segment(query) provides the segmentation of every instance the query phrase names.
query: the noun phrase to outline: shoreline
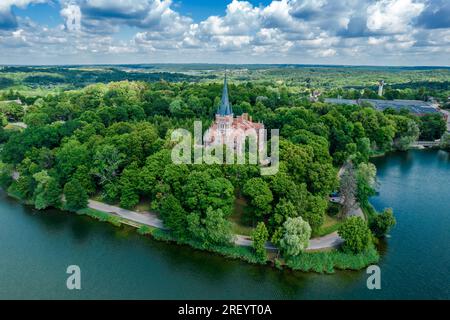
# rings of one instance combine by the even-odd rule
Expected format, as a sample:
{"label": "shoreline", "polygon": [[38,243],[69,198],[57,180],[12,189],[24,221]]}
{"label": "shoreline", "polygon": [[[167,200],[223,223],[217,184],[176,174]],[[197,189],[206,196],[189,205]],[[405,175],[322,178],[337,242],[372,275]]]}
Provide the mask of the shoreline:
{"label": "shoreline", "polygon": [[[184,240],[174,238],[166,229],[162,229],[125,218],[115,213],[111,212],[102,211],[88,207],[84,209],[79,210],[74,214],[81,215],[85,215],[102,222],[108,222],[116,227],[121,227],[122,224],[135,229],[138,234],[145,236],[151,236],[152,240],[174,243],[177,245],[187,245],[194,249],[220,255],[225,258],[243,261],[252,264],[258,264],[281,270],[285,270],[331,274],[338,270],[360,270],[371,264],[378,262],[380,257],[375,247],[371,247],[365,252],[358,254],[350,254],[339,251],[333,247],[329,247],[325,249],[311,249],[300,254],[300,256],[290,260],[280,259],[274,250],[268,250],[268,257],[266,261],[262,261],[258,259],[251,246],[251,240],[244,236],[241,240],[245,245],[235,243],[229,246],[217,246],[213,245],[207,246],[195,240]],[[18,201],[22,204],[31,205],[29,202],[4,190],[6,195]],[[69,214],[74,213],[62,208],[55,208]],[[328,237],[334,234],[330,234],[320,238]],[[342,243],[334,243],[339,245]]]}
{"label": "shoreline", "polygon": [[[95,210],[114,216],[118,216],[124,220],[140,226],[146,226],[162,230],[167,230],[164,226],[162,221],[157,217],[155,213],[147,212],[143,212],[139,213],[135,211],[125,209],[94,200],[89,200],[88,208]],[[309,245],[305,252],[335,249],[339,247],[344,241],[340,238],[336,239],[337,232],[333,232],[321,237],[311,238]],[[234,234],[234,244],[238,246],[247,247],[252,247],[253,242],[249,236]],[[265,246],[268,251],[276,251],[279,249],[268,241]]]}

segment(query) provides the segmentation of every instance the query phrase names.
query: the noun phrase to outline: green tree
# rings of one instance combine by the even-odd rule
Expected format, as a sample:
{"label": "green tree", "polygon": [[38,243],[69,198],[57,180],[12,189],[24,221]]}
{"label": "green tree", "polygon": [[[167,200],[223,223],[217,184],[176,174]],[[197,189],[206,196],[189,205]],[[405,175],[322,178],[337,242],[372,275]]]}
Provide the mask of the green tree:
{"label": "green tree", "polygon": [[33,179],[38,183],[34,192],[34,200],[35,208],[39,210],[45,209],[49,207],[58,207],[61,203],[61,189],[56,179],[48,175],[46,170],[40,172],[33,175]]}
{"label": "green tree", "polygon": [[189,175],[189,170],[187,165],[183,164],[178,165],[176,164],[168,164],[165,168],[162,180],[170,187],[171,192],[176,198],[181,199],[183,198],[183,187],[186,183],[186,180]]}
{"label": "green tree", "polygon": [[221,209],[222,214],[229,215],[231,212],[234,199],[234,188],[230,181],[225,178],[212,178],[208,172],[193,171],[189,175],[183,188],[184,198],[184,203],[185,207],[192,211],[195,211],[201,213],[203,217],[210,206],[214,209]]}
{"label": "green tree", "polygon": [[88,203],[88,196],[85,189],[79,186],[82,184],[76,179],[72,179],[64,185],[64,194],[66,203],[65,204],[65,209],[75,212],[79,210],[87,207]]}
{"label": "green tree", "polygon": [[164,222],[165,226],[171,230],[176,237],[180,238],[184,238],[187,234],[187,227],[188,229],[187,220],[187,214],[181,205],[179,200],[175,197],[170,194],[163,198],[161,202],[161,207],[160,211],[161,217]]}
{"label": "green tree", "polygon": [[0,105],[0,113],[2,113],[11,121],[17,122],[22,120],[22,119],[24,115],[24,110],[23,106],[15,102],[10,102],[8,103],[4,103]]}
{"label": "green tree", "polygon": [[272,208],[271,203],[273,200],[273,195],[267,183],[263,179],[259,178],[252,178],[245,183],[243,190],[243,194],[249,198],[251,206],[254,212],[255,216],[260,217],[266,215],[270,213]]}
{"label": "green tree", "polygon": [[120,153],[115,146],[109,145],[101,145],[96,151],[94,157],[94,162],[92,168],[92,173],[99,178],[100,185],[104,185],[112,183],[118,175],[120,165],[124,159],[124,155]]}
{"label": "green tree", "polygon": [[121,207],[128,209],[132,208],[138,204],[140,199],[139,194],[139,189],[140,179],[139,175],[140,169],[137,163],[133,161],[133,163],[124,169],[121,176],[119,181],[121,193],[120,202]]}
{"label": "green tree", "polygon": [[13,182],[13,167],[12,165],[1,162],[0,163],[0,187],[1,187],[6,190]]}
{"label": "green tree", "polygon": [[181,99],[177,98],[170,103],[169,109],[172,115],[179,118],[194,116],[194,113],[192,109]]}
{"label": "green tree", "polygon": [[75,172],[79,166],[84,165],[88,165],[89,161],[89,155],[87,146],[82,144],[76,140],[72,139],[62,145],[56,152],[56,167],[62,184],[69,180]]}
{"label": "green tree", "polygon": [[275,229],[270,238],[270,241],[274,244],[278,246],[279,246],[281,240],[283,236],[283,227],[279,227]]}
{"label": "green tree", "polygon": [[370,228],[374,235],[379,238],[384,237],[389,231],[396,223],[396,220],[393,214],[393,210],[389,208],[390,209],[385,209],[384,212],[375,216],[370,223]]}
{"label": "green tree", "polygon": [[343,167],[341,176],[340,177],[340,195],[342,199],[343,208],[342,213],[345,216],[349,214],[353,210],[355,206],[355,201],[357,194],[357,183],[353,163],[349,162],[345,162],[347,163]]}
{"label": "green tree", "polygon": [[30,127],[44,126],[45,125],[51,121],[46,113],[28,113],[24,118],[24,122]]}
{"label": "green tree", "polygon": [[8,119],[7,118],[4,114],[0,113],[0,123],[1,127],[5,127],[8,123]]}
{"label": "green tree", "polygon": [[206,217],[202,219],[199,213],[190,213],[187,218],[188,227],[191,237],[195,238],[202,241],[203,245],[207,247],[211,245],[230,245],[232,238],[232,230],[231,223],[225,219],[223,212],[219,209],[214,210],[211,207],[207,209]]}
{"label": "green tree", "polygon": [[232,229],[231,224],[225,217],[221,209],[216,209],[208,208],[205,219],[203,221],[205,228],[208,242],[221,245],[230,245],[232,238]]}
{"label": "green tree", "polygon": [[37,184],[36,180],[33,177],[33,175],[43,170],[29,158],[25,158],[19,165],[17,169],[19,176],[17,181],[13,182],[11,186],[22,199],[28,199],[32,198],[36,188]]}
{"label": "green tree", "polygon": [[265,262],[267,259],[267,251],[265,247],[266,242],[268,241],[269,235],[268,231],[264,223],[265,222],[259,222],[257,226],[254,231],[253,231],[251,236],[253,243],[253,249],[255,250],[256,254],[260,260],[261,261]]}
{"label": "green tree", "polygon": [[277,205],[275,207],[273,214],[270,218],[270,222],[272,227],[277,227],[282,225],[282,224],[287,218],[292,217],[296,217],[299,215],[298,211],[291,201],[284,199],[286,198],[281,198]]}
{"label": "green tree", "polygon": [[316,196],[310,195],[308,201],[308,206],[306,211],[301,215],[304,220],[308,222],[313,231],[315,232],[321,227],[324,222],[325,217],[325,213],[328,206],[328,201],[321,196]]}
{"label": "green tree", "polygon": [[441,139],[441,145],[440,143],[441,148],[445,150],[450,151],[450,133],[445,133]]}
{"label": "green tree", "polygon": [[357,192],[357,200],[362,204],[367,204],[369,197],[375,195],[375,190],[377,182],[376,181],[376,168],[374,164],[370,163],[361,163],[358,167],[356,172]]}
{"label": "green tree", "polygon": [[399,150],[404,151],[410,148],[411,145],[418,139],[420,134],[420,130],[418,124],[413,120],[403,116],[394,116],[394,120],[396,121],[396,135],[394,139],[394,146]]}
{"label": "green tree", "polygon": [[371,242],[371,233],[365,221],[361,217],[353,216],[346,219],[344,223],[339,227],[338,234],[345,240],[343,247],[344,251],[350,251],[348,252],[358,253],[362,252],[367,249]]}
{"label": "green tree", "polygon": [[[302,145],[296,145],[290,142],[281,139],[280,144],[280,153],[281,159],[286,166],[289,174],[295,183],[299,184],[307,181],[308,177],[308,170],[309,166],[313,161],[312,148]],[[310,187],[308,184],[308,191]]]}
{"label": "green tree", "polygon": [[441,137],[446,131],[446,122],[441,114],[428,114],[420,118],[420,139],[423,140],[433,141],[441,138]]}
{"label": "green tree", "polygon": [[80,186],[84,189],[85,189],[87,194],[89,195],[93,195],[96,191],[96,186],[94,182],[93,178],[88,167],[85,165],[80,165],[78,167],[73,175],[73,178],[78,180],[80,182]]}
{"label": "green tree", "polygon": [[286,256],[297,256],[309,246],[309,241],[311,234],[311,228],[307,222],[300,217],[294,218],[288,218],[283,225],[283,235],[279,243],[280,247],[283,251]]}

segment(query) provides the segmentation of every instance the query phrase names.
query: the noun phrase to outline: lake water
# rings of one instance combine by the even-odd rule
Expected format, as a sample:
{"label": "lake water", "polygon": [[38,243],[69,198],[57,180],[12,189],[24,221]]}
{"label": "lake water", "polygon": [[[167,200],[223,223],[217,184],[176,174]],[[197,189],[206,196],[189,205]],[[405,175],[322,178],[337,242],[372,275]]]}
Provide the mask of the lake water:
{"label": "lake water", "polygon": [[[138,235],[132,228],[116,228],[111,225],[94,221],[90,218],[57,211],[39,212],[20,204],[0,193],[0,298],[61,299],[95,298],[150,299],[363,299],[450,299],[450,161],[448,153],[432,151],[411,151],[407,153],[397,153],[373,160],[378,168],[378,177],[381,184],[380,194],[372,199],[373,205],[380,210],[386,207],[394,207],[398,224],[381,246],[382,258],[379,265],[382,272],[382,290],[370,291],[366,287],[367,276],[364,270],[355,272],[339,271],[331,275],[276,270],[263,266],[255,266],[180,246],[158,242]],[[81,291],[69,291],[66,287],[66,268],[70,265],[78,265],[81,269]]]}

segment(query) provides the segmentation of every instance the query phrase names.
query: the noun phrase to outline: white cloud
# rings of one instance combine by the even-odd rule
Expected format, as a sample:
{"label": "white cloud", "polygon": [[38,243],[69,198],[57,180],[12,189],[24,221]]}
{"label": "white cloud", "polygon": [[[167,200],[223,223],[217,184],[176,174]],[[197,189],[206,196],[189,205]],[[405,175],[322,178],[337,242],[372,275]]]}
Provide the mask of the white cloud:
{"label": "white cloud", "polygon": [[80,31],[81,29],[81,22],[82,14],[79,6],[71,4],[69,4],[64,8],[60,11],[61,16],[65,18],[65,24],[66,28],[70,31]]}
{"label": "white cloud", "polygon": [[[24,8],[31,3],[46,2],[46,0],[0,0],[0,49],[4,55],[3,60],[16,56],[45,56],[112,57],[126,55],[144,61],[150,55],[157,59],[169,59],[161,62],[191,59],[201,62],[276,62],[319,63],[329,61],[347,63],[371,63],[374,56],[414,56],[414,63],[418,63],[418,57],[425,57],[430,54],[440,57],[450,49],[449,28],[441,28],[447,22],[443,19],[432,32],[424,27],[423,12],[430,12],[427,0],[274,0],[265,6],[261,5],[256,6],[247,1],[232,0],[221,15],[212,15],[199,22],[178,12],[171,0],[59,0],[61,4],[60,16],[65,23],[53,28],[46,28],[26,18],[12,16],[11,6],[16,5]],[[445,5],[445,0],[433,5],[436,10]],[[129,36],[129,30],[134,30],[134,36]],[[125,26],[126,32],[121,32]]]}
{"label": "white cloud", "polygon": [[45,3],[49,1],[47,0],[2,0],[0,3],[0,11],[9,11],[13,5],[14,6],[21,8],[24,8],[30,4]]}
{"label": "white cloud", "polygon": [[380,0],[367,8],[367,27],[373,31],[378,31],[386,33],[398,33],[405,32],[410,26],[413,18],[418,17],[425,7],[425,3],[415,2],[412,0]]}
{"label": "white cloud", "polygon": [[48,0],[0,0],[0,30],[5,29],[16,29],[18,26],[17,18],[13,12],[12,9],[13,6],[21,8],[26,8],[29,4],[36,3],[34,4],[48,2]]}
{"label": "white cloud", "polygon": [[330,57],[335,56],[337,52],[336,51],[336,50],[329,48],[331,49],[320,50],[317,52],[320,57]]}

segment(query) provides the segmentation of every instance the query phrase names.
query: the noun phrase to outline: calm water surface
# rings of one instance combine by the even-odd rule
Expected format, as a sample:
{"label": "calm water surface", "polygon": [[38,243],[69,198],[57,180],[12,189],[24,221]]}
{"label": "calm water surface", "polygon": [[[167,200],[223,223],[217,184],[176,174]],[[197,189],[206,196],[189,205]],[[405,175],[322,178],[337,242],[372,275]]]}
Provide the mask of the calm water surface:
{"label": "calm water surface", "polygon": [[[369,291],[366,287],[366,271],[352,272],[342,271],[329,275],[274,270],[268,267],[255,266],[178,246],[159,242],[137,235],[134,230],[126,228],[119,229],[107,224],[94,221],[89,218],[57,211],[38,212],[0,194],[0,298],[61,299],[93,298],[106,299],[115,298],[132,299],[321,299],[399,299],[403,298],[450,299],[450,161],[448,153],[432,151],[412,151],[407,153],[397,153],[373,160],[378,168],[378,177],[381,184],[379,196],[372,198],[373,205],[380,210],[386,207],[394,207],[398,224],[381,248],[382,291]],[[66,289],[66,267],[74,264],[80,266],[82,274],[82,291],[70,291]]]}

